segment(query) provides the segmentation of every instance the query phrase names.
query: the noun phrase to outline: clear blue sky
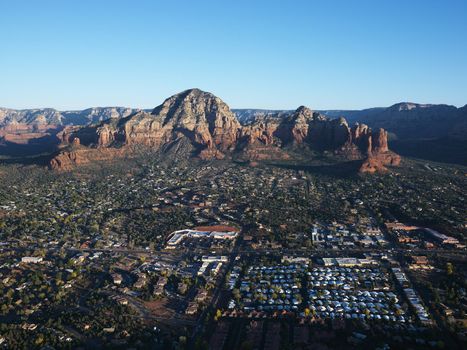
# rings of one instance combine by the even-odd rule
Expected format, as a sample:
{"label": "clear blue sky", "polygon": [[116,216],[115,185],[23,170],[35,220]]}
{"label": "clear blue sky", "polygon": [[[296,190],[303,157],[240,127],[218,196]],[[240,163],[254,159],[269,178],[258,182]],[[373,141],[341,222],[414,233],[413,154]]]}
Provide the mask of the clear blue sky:
{"label": "clear blue sky", "polygon": [[467,103],[467,0],[335,0],[309,1],[201,0],[171,1],[35,0],[0,0],[0,106],[15,108],[50,107],[61,109],[77,109],[93,106],[123,105],[133,107],[152,108],[174,93],[193,87],[213,92],[234,108],[294,108],[303,104],[315,109],[347,109],[389,105],[402,101],[463,105]]}

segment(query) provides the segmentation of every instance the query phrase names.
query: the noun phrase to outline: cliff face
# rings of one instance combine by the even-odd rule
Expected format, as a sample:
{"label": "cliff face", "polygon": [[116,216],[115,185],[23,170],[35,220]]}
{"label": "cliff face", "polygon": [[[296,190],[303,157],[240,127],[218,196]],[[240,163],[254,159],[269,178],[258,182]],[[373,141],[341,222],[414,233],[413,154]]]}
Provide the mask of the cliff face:
{"label": "cliff face", "polygon": [[105,162],[114,160],[126,156],[126,150],[122,149],[109,148],[89,149],[79,147],[79,139],[74,139],[73,144],[73,148],[61,152],[50,161],[49,166],[52,170],[67,171],[75,169],[77,165],[86,165],[95,162]]}
{"label": "cliff face", "polygon": [[101,147],[111,147],[115,145],[129,145],[140,144],[158,149],[182,138],[188,138],[197,150],[197,156],[204,158],[223,158],[225,152],[233,151],[237,141],[241,127],[238,121],[227,105],[220,99],[209,93],[196,89],[191,89],[166,99],[163,104],[157,107],[150,113],[140,111],[126,118],[106,121],[95,127],[86,127],[72,133],[67,138],[68,142],[73,138],[78,137],[83,145]]}
{"label": "cliff face", "polygon": [[[362,160],[371,159],[371,166],[362,167],[362,172],[370,168],[374,171],[384,170],[384,164],[395,164],[395,155],[388,150],[387,141],[387,134],[383,129],[374,133],[366,125],[358,124],[350,128],[345,119],[341,118],[332,120],[303,106],[290,113],[274,113],[258,116],[247,125],[242,126],[230,109],[221,99],[209,93],[196,89],[182,92],[167,99],[150,113],[140,111],[125,118],[107,120],[98,125],[81,128],[69,128],[63,131],[61,138],[64,144],[75,142],[85,146],[89,149],[114,149],[134,145],[143,145],[156,150],[168,149],[175,144],[178,150],[182,148],[189,157],[193,156],[203,159],[220,159],[235,156],[248,160],[279,159],[291,159],[290,151],[308,149],[320,151],[330,151],[349,160]],[[50,165],[54,168],[61,168],[61,164],[81,164],[82,156],[71,153],[67,155],[60,154]]]}

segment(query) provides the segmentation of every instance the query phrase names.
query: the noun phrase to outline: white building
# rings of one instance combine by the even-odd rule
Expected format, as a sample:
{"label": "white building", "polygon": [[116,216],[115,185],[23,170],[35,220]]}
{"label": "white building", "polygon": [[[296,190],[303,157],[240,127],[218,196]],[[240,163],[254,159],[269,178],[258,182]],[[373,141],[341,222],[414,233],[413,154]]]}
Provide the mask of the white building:
{"label": "white building", "polygon": [[41,257],[22,257],[21,262],[26,263],[41,263],[43,260],[43,258]]}

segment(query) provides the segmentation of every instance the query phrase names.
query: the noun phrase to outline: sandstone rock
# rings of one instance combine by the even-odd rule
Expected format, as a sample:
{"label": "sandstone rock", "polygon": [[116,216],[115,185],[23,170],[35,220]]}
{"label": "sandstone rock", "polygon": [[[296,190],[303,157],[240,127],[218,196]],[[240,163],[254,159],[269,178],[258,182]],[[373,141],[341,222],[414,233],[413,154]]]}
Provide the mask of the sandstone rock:
{"label": "sandstone rock", "polygon": [[[142,145],[161,151],[170,150],[178,155],[196,156],[202,159],[222,159],[236,155],[241,159],[256,162],[262,160],[291,159],[289,151],[307,149],[321,151],[328,151],[350,160],[364,160],[360,171],[369,172],[384,170],[386,164],[397,164],[397,157],[387,149],[387,132],[381,129],[374,133],[367,125],[357,124],[350,128],[345,118],[330,119],[303,106],[291,113],[281,113],[260,115],[249,124],[242,126],[226,104],[216,96],[198,89],[191,89],[170,97],[150,113],[140,111],[122,119],[110,119],[97,125],[76,129],[66,128],[60,137],[65,144],[78,138],[82,145],[92,149],[118,149],[134,145]],[[86,154],[81,150],[62,153],[51,164],[52,168],[84,163],[92,156],[93,152]],[[98,157],[105,158],[104,153],[95,153]]]}
{"label": "sandstone rock", "polygon": [[388,151],[388,142],[387,138],[388,136],[386,131],[382,129],[379,129],[376,134],[372,137],[372,152],[379,153],[389,152]]}
{"label": "sandstone rock", "polygon": [[124,157],[126,154],[125,150],[121,149],[105,148],[94,149],[90,148],[82,148],[78,149],[66,150],[62,151],[51,160],[49,164],[49,169],[60,171],[69,171],[81,166],[96,162],[107,162]]}
{"label": "sandstone rock", "polygon": [[386,165],[399,166],[401,160],[400,156],[390,151],[382,153],[374,153],[370,156],[365,159],[360,167],[359,172],[362,173],[368,173],[383,172],[387,171]]}

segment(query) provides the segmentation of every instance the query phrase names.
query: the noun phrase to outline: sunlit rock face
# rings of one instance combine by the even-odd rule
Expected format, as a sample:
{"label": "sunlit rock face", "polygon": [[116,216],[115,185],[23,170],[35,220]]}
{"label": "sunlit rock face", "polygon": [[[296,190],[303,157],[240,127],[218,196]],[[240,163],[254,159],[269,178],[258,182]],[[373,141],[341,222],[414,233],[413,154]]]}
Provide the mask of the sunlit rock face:
{"label": "sunlit rock face", "polygon": [[[168,98],[151,112],[138,111],[126,117],[109,119],[93,126],[65,129],[61,136],[62,144],[69,144],[79,138],[79,144],[92,149],[119,149],[134,145],[142,145],[157,150],[166,149],[175,144],[188,156],[206,160],[213,159],[225,159],[236,155],[246,160],[253,161],[271,159],[291,159],[290,152],[307,149],[322,151],[330,151],[348,160],[363,160],[368,161],[361,171],[372,172],[385,169],[384,164],[397,164],[396,156],[387,149],[387,132],[381,129],[374,133],[367,125],[359,124],[350,127],[344,118],[330,119],[303,106],[293,112],[259,115],[246,125],[241,125],[227,104],[213,94],[196,89],[190,89]],[[79,155],[72,152],[51,162],[51,168],[60,168],[62,164],[79,164],[81,158],[88,158],[80,155],[83,151],[81,147]]]}

